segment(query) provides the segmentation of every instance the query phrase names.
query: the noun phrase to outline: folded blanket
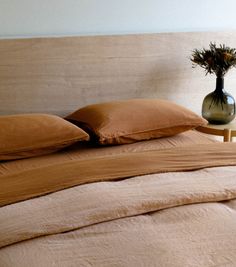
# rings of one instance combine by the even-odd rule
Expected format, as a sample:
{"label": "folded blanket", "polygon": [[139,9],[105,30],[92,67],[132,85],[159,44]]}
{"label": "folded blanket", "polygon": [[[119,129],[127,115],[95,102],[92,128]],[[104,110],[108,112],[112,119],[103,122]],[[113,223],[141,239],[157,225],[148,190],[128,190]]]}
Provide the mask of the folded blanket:
{"label": "folded blanket", "polygon": [[127,153],[103,157],[90,158],[86,160],[79,160],[47,166],[1,176],[0,183],[0,206],[8,204],[53,192],[77,185],[100,181],[111,180],[115,180],[140,175],[165,172],[186,171],[208,167],[232,165],[236,165],[236,143],[218,143],[220,144],[196,145],[180,148],[178,147],[156,151],[150,151],[131,153]]}

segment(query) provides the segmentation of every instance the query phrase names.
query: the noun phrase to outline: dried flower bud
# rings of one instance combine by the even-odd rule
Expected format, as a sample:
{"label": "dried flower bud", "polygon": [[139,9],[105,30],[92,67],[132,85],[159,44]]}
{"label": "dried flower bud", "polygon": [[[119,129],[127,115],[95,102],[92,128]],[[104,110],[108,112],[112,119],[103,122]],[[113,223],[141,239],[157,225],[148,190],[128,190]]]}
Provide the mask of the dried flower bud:
{"label": "dried flower bud", "polygon": [[223,55],[223,59],[226,61],[230,61],[232,58],[232,54],[225,52],[221,55]]}

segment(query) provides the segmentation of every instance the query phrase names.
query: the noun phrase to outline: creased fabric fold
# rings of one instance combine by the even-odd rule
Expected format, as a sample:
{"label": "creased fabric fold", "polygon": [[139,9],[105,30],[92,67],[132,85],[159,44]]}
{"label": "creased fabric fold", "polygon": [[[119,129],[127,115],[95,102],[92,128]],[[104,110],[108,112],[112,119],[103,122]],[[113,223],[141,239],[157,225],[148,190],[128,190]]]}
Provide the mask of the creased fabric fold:
{"label": "creased fabric fold", "polygon": [[236,143],[220,143],[216,146],[215,144],[201,145],[195,145],[181,148],[179,147],[154,151],[150,151],[127,153],[103,157],[92,158],[85,160],[77,160],[60,164],[56,164],[48,166],[1,176],[0,183],[0,206],[2,206],[57,191],[74,186],[93,182],[115,180],[141,175],[166,172],[186,171],[195,170],[208,167],[236,165]]}

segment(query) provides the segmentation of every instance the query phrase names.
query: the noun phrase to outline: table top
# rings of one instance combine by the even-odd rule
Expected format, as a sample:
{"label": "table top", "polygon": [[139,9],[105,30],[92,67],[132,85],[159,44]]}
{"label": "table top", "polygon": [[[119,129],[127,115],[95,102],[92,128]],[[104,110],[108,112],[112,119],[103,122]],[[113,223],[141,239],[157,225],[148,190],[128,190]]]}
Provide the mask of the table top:
{"label": "table top", "polygon": [[203,128],[216,129],[222,130],[226,129],[230,129],[232,131],[236,131],[236,120],[233,120],[233,121],[227,124],[220,125],[208,124],[202,127],[205,127]]}

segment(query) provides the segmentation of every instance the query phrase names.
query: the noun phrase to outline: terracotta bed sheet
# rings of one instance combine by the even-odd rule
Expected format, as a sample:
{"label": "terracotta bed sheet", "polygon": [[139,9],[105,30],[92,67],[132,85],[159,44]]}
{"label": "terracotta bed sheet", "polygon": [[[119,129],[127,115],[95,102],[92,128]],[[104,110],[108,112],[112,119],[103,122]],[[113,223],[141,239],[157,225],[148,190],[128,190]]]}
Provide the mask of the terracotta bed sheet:
{"label": "terracotta bed sheet", "polygon": [[112,155],[117,155],[122,153],[143,151],[164,149],[167,148],[185,146],[193,144],[206,144],[218,142],[199,132],[191,130],[175,136],[139,142],[131,144],[124,145],[100,147],[96,147],[87,143],[79,143],[59,152],[37,157],[5,162],[0,163],[0,176],[24,170],[32,169],[51,165],[56,164],[67,162],[80,159],[84,159],[94,157],[100,157]]}

